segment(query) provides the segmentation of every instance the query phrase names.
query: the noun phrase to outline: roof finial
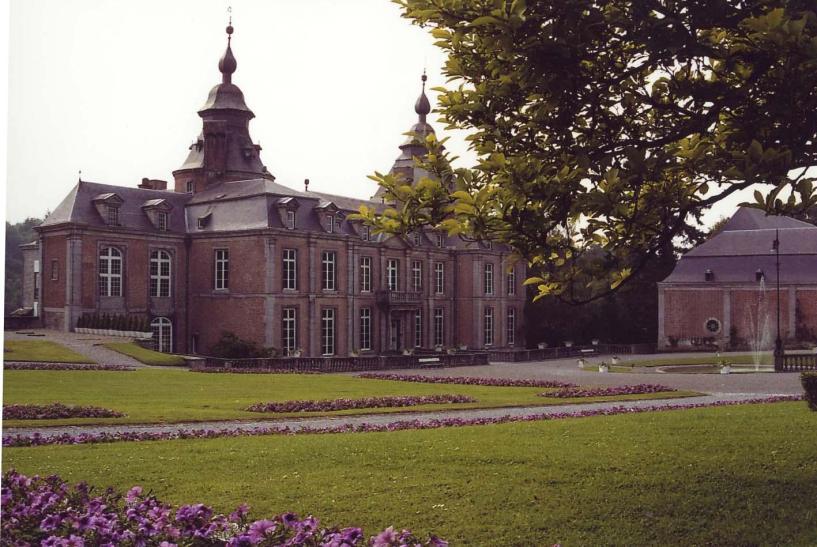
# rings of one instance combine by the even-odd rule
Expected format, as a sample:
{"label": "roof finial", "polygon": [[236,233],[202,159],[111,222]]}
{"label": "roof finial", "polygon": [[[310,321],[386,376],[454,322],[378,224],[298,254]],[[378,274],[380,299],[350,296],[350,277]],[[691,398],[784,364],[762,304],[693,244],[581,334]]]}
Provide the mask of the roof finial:
{"label": "roof finial", "polygon": [[82,182],[81,176],[82,172],[81,169],[79,169],[78,174],[78,182]]}
{"label": "roof finial", "polygon": [[425,92],[425,85],[427,78],[425,68],[421,77],[422,85],[421,95],[417,100],[415,104],[415,111],[419,116],[419,121],[426,124],[426,116],[431,110],[430,104]]}
{"label": "roof finial", "polygon": [[227,49],[219,62],[219,69],[222,74],[222,82],[226,84],[231,84],[231,76],[235,71],[237,67],[237,62],[231,50],[231,37],[234,31],[232,24],[231,7],[228,7],[229,18],[228,25],[226,28],[228,39]]}

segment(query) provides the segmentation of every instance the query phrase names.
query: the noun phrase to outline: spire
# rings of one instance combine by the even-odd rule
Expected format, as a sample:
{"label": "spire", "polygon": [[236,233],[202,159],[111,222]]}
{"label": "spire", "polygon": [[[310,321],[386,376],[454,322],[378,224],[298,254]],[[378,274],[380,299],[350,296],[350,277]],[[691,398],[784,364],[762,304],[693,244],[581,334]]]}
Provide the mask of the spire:
{"label": "spire", "polygon": [[226,84],[231,83],[231,76],[235,71],[237,67],[237,62],[231,50],[231,37],[234,31],[231,21],[231,14],[226,28],[227,38],[228,36],[227,48],[224,54],[221,58],[218,65],[219,69],[222,74],[222,82]]}
{"label": "spire", "polygon": [[415,104],[415,111],[419,116],[419,121],[422,123],[426,123],[426,116],[431,110],[430,103],[425,93],[425,83],[427,79],[425,69],[421,77],[422,83],[422,89],[420,97],[417,100]]}

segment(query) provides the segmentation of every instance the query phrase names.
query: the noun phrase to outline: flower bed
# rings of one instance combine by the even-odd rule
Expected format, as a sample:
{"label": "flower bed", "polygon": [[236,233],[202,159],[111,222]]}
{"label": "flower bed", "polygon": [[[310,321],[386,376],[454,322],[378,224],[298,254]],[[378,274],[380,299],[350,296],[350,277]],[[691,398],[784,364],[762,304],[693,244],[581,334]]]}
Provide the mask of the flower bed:
{"label": "flower bed", "polygon": [[269,412],[276,413],[299,412],[318,412],[337,411],[353,409],[405,407],[432,404],[457,403],[472,403],[477,401],[470,396],[453,394],[440,394],[442,395],[419,396],[406,396],[372,397],[357,399],[349,399],[345,398],[319,401],[311,400],[295,400],[280,402],[257,403],[250,406],[245,410],[253,412]]}
{"label": "flower bed", "polygon": [[504,387],[528,387],[551,388],[560,388],[575,387],[575,384],[561,382],[549,380],[523,379],[485,378],[477,377],[448,377],[413,375],[391,374],[364,373],[358,375],[358,378],[426,383],[474,385]]}
{"label": "flower bed", "polygon": [[406,530],[398,533],[391,527],[366,540],[362,529],[354,527],[342,528],[322,528],[318,520],[311,516],[301,519],[293,513],[285,513],[268,520],[249,521],[247,505],[241,505],[228,516],[214,513],[213,509],[203,504],[185,505],[175,509],[151,495],[144,495],[140,487],[132,487],[124,497],[110,488],[93,497],[91,488],[85,482],[72,487],[58,477],[28,477],[12,470],[3,475],[1,527],[4,545],[80,546],[85,545],[161,545],[167,547],[180,545],[242,546],[262,544],[266,546],[296,545],[349,547],[366,545],[382,547],[409,545],[445,547],[448,543],[434,536],[423,541]]}
{"label": "flower bed", "polygon": [[38,362],[5,362],[2,367],[6,370],[63,370],[96,371],[132,371],[136,368],[120,365],[92,364],[76,364],[60,363]]}
{"label": "flower bed", "polygon": [[567,387],[554,392],[546,392],[538,394],[539,397],[568,398],[598,397],[643,394],[666,392],[673,392],[678,390],[666,386],[650,384],[640,384],[638,385],[605,387],[595,388]]}
{"label": "flower bed", "polygon": [[3,419],[19,419],[28,420],[49,419],[72,418],[96,418],[121,417],[126,416],[119,412],[105,408],[90,406],[70,406],[59,403],[46,404],[48,405],[24,404],[15,404],[3,405]]}
{"label": "flower bed", "polygon": [[218,430],[194,429],[183,429],[163,432],[137,431],[66,434],[44,437],[38,433],[29,435],[19,434],[3,437],[3,447],[79,444],[128,441],[142,441],[273,435],[314,434],[362,432],[382,432],[418,429],[435,429],[439,428],[550,420],[674,410],[729,406],[744,404],[772,403],[803,400],[803,395],[781,395],[738,401],[723,401],[711,403],[699,403],[667,404],[655,407],[632,407],[620,406],[570,412],[477,418],[451,418],[430,420],[426,421],[417,419],[380,424],[376,423],[346,424],[322,427],[309,427],[291,428],[287,426],[256,427],[244,429],[240,428]]}

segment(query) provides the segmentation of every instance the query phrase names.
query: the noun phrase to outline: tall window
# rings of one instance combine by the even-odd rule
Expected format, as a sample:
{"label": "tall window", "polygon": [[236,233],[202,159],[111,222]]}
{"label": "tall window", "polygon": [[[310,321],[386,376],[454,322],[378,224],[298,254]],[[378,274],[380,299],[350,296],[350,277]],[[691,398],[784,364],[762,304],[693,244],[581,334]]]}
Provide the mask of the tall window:
{"label": "tall window", "polygon": [[287,210],[286,220],[288,229],[293,230],[295,227],[295,211],[289,210]]}
{"label": "tall window", "polygon": [[193,181],[187,181],[186,184],[186,192],[189,193],[193,193],[194,191],[194,186]]}
{"label": "tall window", "polygon": [[422,325],[422,311],[418,310],[415,314],[414,337],[414,347],[418,347],[418,348],[422,346],[422,336],[423,332]]}
{"label": "tall window", "polygon": [[370,227],[368,226],[363,226],[361,232],[361,239],[364,241],[369,241],[370,239]]}
{"label": "tall window", "polygon": [[445,276],[444,263],[438,261],[435,265],[435,290],[436,294],[443,294],[445,286]]}
{"label": "tall window", "polygon": [[367,256],[360,257],[360,291],[363,292],[367,292],[367,293],[371,291],[371,257]]}
{"label": "tall window", "polygon": [[516,291],[516,277],[515,268],[512,268],[507,274],[507,280],[506,278],[507,286],[507,294],[511,296],[515,295]]}
{"label": "tall window", "polygon": [[282,288],[285,290],[297,290],[297,249],[283,249],[282,282]]}
{"label": "tall window", "polygon": [[412,285],[413,291],[418,292],[422,290],[422,262],[416,260],[412,262]]}
{"label": "tall window", "polygon": [[215,259],[214,290],[225,290],[229,288],[229,253],[228,249],[217,249],[214,251]]}
{"label": "tall window", "polygon": [[172,352],[172,323],[167,317],[158,317],[153,319],[150,326],[153,334],[151,341],[155,351],[166,352]]}
{"label": "tall window", "polygon": [[297,309],[294,307],[285,307],[282,311],[282,348],[286,356],[292,356],[297,349]]}
{"label": "tall window", "polygon": [[433,322],[434,332],[434,346],[442,346],[444,342],[444,310],[441,308],[434,308],[434,318]]}
{"label": "tall window", "polygon": [[492,307],[486,307],[484,311],[483,336],[483,342],[484,346],[488,346],[493,345],[494,316]]}
{"label": "tall window", "polygon": [[325,308],[322,310],[321,323],[321,351],[322,355],[333,355],[335,352],[335,308]]}
{"label": "tall window", "polygon": [[371,350],[371,308],[360,308],[360,320],[359,343],[360,350]]}
{"label": "tall window", "polygon": [[51,264],[51,280],[55,281],[59,279],[59,263],[57,259],[52,259]]}
{"label": "tall window", "polygon": [[443,248],[444,244],[444,238],[442,234],[437,232],[436,237],[436,246],[439,248]]}
{"label": "tall window", "polygon": [[509,307],[507,311],[506,332],[507,344],[512,346],[515,342],[515,308]]}
{"label": "tall window", "polygon": [[420,246],[421,244],[422,239],[421,234],[420,232],[414,232],[412,235],[412,242],[414,246]]}
{"label": "tall window", "polygon": [[325,290],[336,290],[336,253],[333,251],[323,251],[321,263],[322,265],[322,277],[323,283],[322,288]]}
{"label": "tall window", "polygon": [[109,206],[107,208],[107,218],[106,220],[108,225],[113,226],[119,226],[119,207]]}
{"label": "tall window", "polygon": [[327,226],[327,230],[329,233],[333,233],[335,225],[334,220],[334,216],[332,215],[327,215],[326,220]]}
{"label": "tall window", "polygon": [[159,250],[153,250],[150,256],[150,289],[152,297],[170,297],[171,270],[171,259],[170,255],[167,251]]}
{"label": "tall window", "polygon": [[486,263],[484,267],[484,291],[486,295],[492,295],[494,292],[494,288],[493,263]]}
{"label": "tall window", "polygon": [[167,231],[168,227],[168,213],[159,211],[157,215],[157,223],[159,231]]}
{"label": "tall window", "polygon": [[40,296],[40,273],[35,271],[33,279],[33,300],[39,300]]}
{"label": "tall window", "polygon": [[103,247],[100,252],[98,268],[99,274],[99,292],[100,296],[122,296],[122,254],[120,250],[112,247]]}
{"label": "tall window", "polygon": [[399,274],[399,260],[395,259],[388,259],[387,264],[387,289],[390,291],[394,291],[398,290]]}

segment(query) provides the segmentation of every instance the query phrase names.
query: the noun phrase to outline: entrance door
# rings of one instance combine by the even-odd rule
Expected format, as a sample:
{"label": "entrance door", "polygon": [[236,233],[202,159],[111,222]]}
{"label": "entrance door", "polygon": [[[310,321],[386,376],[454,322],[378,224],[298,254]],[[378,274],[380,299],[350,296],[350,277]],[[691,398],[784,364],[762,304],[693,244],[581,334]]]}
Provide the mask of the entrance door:
{"label": "entrance door", "polygon": [[390,338],[389,349],[392,351],[399,351],[402,346],[402,342],[401,323],[400,319],[392,318],[390,324]]}

